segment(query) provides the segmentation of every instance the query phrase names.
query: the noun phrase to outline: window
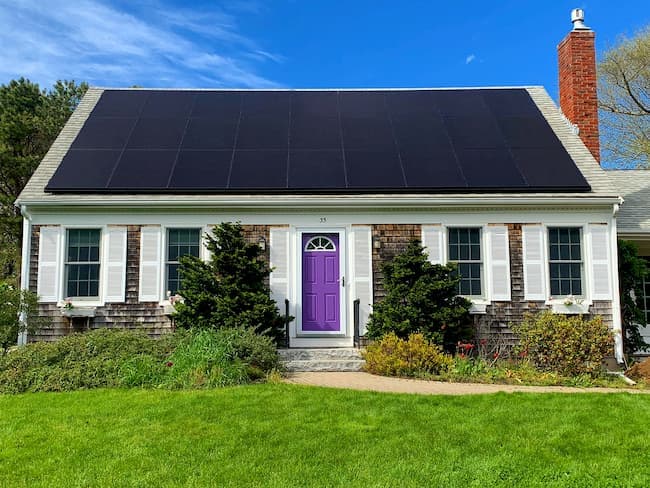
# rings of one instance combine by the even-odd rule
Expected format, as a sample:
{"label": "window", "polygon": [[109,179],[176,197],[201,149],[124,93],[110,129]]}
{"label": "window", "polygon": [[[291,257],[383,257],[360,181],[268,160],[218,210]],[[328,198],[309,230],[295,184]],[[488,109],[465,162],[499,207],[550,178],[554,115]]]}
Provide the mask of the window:
{"label": "window", "polygon": [[480,235],[480,229],[476,228],[449,228],[449,261],[457,263],[458,268],[458,272],[461,277],[458,289],[460,295],[469,296],[482,296],[482,269]]}
{"label": "window", "polygon": [[552,296],[561,296],[572,295],[579,296],[583,294],[582,283],[582,270],[583,266],[582,257],[581,234],[580,228],[549,228],[549,255],[550,287]]}
{"label": "window", "polygon": [[335,251],[336,247],[333,241],[327,237],[323,236],[316,236],[309,240],[305,247],[305,251],[314,251],[318,252],[329,251]]}
{"label": "window", "polygon": [[66,280],[66,297],[99,297],[100,246],[100,229],[67,229],[67,249],[65,266]]}
{"label": "window", "polygon": [[178,272],[180,256],[190,256],[199,257],[201,232],[200,229],[168,229],[167,238],[167,244],[166,279],[167,290],[173,295],[177,293],[181,285],[181,280]]}

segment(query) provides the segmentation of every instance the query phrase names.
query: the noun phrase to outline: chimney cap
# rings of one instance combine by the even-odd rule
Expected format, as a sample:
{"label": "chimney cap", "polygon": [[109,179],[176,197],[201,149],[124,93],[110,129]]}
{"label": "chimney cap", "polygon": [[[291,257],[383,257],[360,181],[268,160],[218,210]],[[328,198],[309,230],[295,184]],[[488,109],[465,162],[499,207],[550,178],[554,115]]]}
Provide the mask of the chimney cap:
{"label": "chimney cap", "polygon": [[573,30],[588,30],[591,29],[584,24],[584,9],[576,8],[571,11],[571,20],[573,24]]}

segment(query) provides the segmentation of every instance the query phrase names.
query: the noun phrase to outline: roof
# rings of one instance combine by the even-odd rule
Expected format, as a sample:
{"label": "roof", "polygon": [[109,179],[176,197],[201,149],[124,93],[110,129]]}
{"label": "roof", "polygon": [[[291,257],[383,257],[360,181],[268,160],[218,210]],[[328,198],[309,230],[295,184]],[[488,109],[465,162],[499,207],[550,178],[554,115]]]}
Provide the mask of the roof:
{"label": "roof", "polygon": [[338,193],[342,196],[361,193],[436,196],[452,194],[513,195],[616,196],[601,168],[572,130],[542,87],[506,88],[373,90],[212,90],[90,89],[20,196],[18,203],[123,201],[126,193],[130,201],[204,202],[235,194],[247,196],[267,193],[300,194]]}
{"label": "roof", "polygon": [[619,233],[650,233],[650,170],[609,170],[605,172],[615,187],[624,199],[624,202],[617,215],[617,227]]}

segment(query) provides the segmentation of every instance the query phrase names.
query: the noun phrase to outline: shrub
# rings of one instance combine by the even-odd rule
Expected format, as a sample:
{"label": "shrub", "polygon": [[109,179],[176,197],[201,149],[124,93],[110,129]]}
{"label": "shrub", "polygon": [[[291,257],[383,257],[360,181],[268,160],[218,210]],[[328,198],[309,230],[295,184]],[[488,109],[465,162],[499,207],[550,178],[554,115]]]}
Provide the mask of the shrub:
{"label": "shrub", "polygon": [[623,324],[623,341],[625,352],[630,354],[650,346],[644,339],[640,332],[639,327],[646,324],[644,309],[644,278],[648,277],[648,269],[645,259],[638,256],[638,249],[635,243],[630,241],[618,240],[618,271],[620,286],[621,313]]}
{"label": "shrub", "polygon": [[0,358],[0,392],[11,393],[42,391],[67,391],[85,388],[113,387],[186,388],[207,388],[247,383],[262,378],[280,367],[279,358],[272,338],[257,335],[252,329],[233,329],[182,331],[166,335],[159,339],[151,339],[142,332],[104,329],[68,336],[56,342],[30,344]]}
{"label": "shrub", "polygon": [[383,281],[387,296],[380,302],[375,304],[368,323],[367,336],[375,340],[392,331],[399,337],[406,338],[413,333],[421,333],[431,340],[449,347],[472,334],[468,327],[470,302],[462,297],[458,296],[457,287],[460,279],[455,274],[455,266],[450,264],[445,266],[430,263],[419,241],[415,240],[410,243],[405,251],[383,265]]}
{"label": "shrub", "polygon": [[451,356],[445,354],[440,346],[426,339],[423,334],[418,333],[412,334],[406,340],[399,337],[392,332],[368,346],[364,354],[366,371],[375,374],[391,376],[424,376],[438,374],[448,369],[453,363]]}
{"label": "shrub", "polygon": [[580,315],[573,316],[554,314],[548,310],[536,315],[527,314],[523,322],[512,327],[513,331],[520,337],[521,345],[517,348],[520,354],[527,357],[542,371],[552,371],[566,376],[589,375],[595,376],[600,372],[603,358],[607,355],[612,353],[613,335],[600,316],[587,319]]}
{"label": "shrub", "polygon": [[67,336],[55,342],[40,342],[21,347],[0,359],[0,392],[48,391],[66,391],[85,388],[109,387],[121,386],[121,370],[124,363],[138,357],[149,357],[153,361],[161,362],[173,351],[175,336],[169,335],[159,340],[150,339],[144,332],[121,330],[99,329],[93,331]]}
{"label": "shrub", "polygon": [[181,258],[179,272],[182,278],[180,293],[185,302],[177,305],[176,323],[179,327],[208,329],[250,327],[259,333],[279,339],[284,335],[284,317],[279,312],[275,303],[270,297],[270,290],[266,283],[271,270],[262,258],[262,250],[257,244],[249,243],[244,239],[241,225],[237,223],[224,223],[214,228],[213,235],[206,234],[205,237],[211,257],[207,263],[196,257],[186,256]]}
{"label": "shrub", "polygon": [[219,329],[217,330],[199,329],[188,334],[178,345],[166,362],[166,373],[162,381],[162,386],[172,388],[205,388],[243,384],[264,377],[273,370],[280,368],[279,357],[272,338],[260,336],[249,328]]}
{"label": "shrub", "polygon": [[[4,354],[10,346],[14,345],[20,332],[26,331],[32,333],[41,328],[46,326],[51,322],[48,318],[39,316],[37,297],[35,293],[21,289],[9,283],[0,282],[0,355]],[[22,313],[25,322],[19,321]]]}

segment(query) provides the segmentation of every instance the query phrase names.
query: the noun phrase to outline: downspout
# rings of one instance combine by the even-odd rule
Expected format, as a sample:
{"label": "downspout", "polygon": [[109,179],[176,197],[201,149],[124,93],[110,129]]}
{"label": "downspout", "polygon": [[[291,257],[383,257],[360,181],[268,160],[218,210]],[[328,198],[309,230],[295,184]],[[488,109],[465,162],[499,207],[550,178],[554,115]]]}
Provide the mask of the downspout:
{"label": "downspout", "polygon": [[[29,291],[29,285],[30,255],[31,244],[32,216],[28,211],[26,206],[21,206],[21,214],[23,217],[23,232],[22,247],[21,270],[21,278],[20,282],[21,290]],[[21,326],[17,340],[18,346],[26,345],[28,340],[28,336],[26,328],[26,318],[24,312],[22,312],[19,318]]]}
{"label": "downspout", "polygon": [[619,205],[623,203],[623,199],[621,197],[619,204],[614,204],[612,216],[610,223],[612,230],[610,234],[612,263],[612,291],[613,295],[612,300],[612,328],[614,333],[615,345],[615,356],[618,363],[620,364],[624,363],[624,356],[622,322],[620,299],[620,293],[618,271],[618,243],[616,219],[616,215],[619,209]]}

